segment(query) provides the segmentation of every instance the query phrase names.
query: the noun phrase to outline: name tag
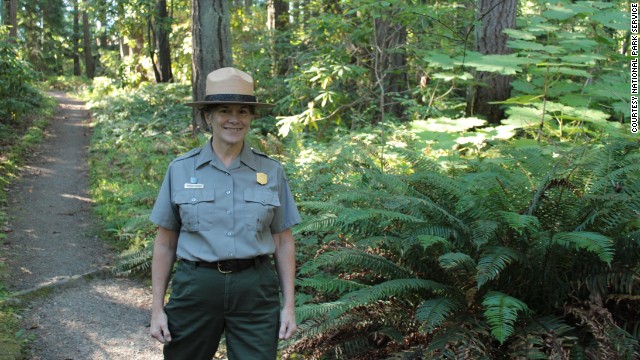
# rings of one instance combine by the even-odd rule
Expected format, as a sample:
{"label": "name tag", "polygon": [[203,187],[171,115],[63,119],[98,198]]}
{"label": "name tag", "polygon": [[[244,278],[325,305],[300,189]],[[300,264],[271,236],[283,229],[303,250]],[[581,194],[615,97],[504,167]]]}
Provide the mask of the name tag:
{"label": "name tag", "polygon": [[200,189],[204,188],[204,184],[197,184],[189,183],[185,183],[184,186],[185,189]]}

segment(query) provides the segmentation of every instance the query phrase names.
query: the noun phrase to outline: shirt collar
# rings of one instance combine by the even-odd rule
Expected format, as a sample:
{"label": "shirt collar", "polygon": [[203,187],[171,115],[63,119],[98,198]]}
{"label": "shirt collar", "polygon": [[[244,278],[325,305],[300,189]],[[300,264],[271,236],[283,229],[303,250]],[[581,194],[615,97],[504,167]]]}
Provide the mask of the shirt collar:
{"label": "shirt collar", "polygon": [[256,156],[252,150],[246,143],[246,141],[245,140],[243,147],[243,148],[239,156],[241,162],[255,171],[257,171]]}
{"label": "shirt collar", "polygon": [[[212,146],[212,138],[210,138],[206,145],[201,150],[196,161],[196,168],[198,168],[204,164],[209,163],[214,164],[219,161],[218,157],[214,152]],[[257,170],[256,156],[251,149],[246,143],[245,140],[243,147],[239,156],[239,160],[247,166],[254,170]]]}
{"label": "shirt collar", "polygon": [[203,146],[201,151],[200,152],[196,161],[196,168],[198,168],[204,164],[206,163],[210,163],[217,159],[217,156],[214,154],[212,146],[212,138],[210,138],[205,146]]}

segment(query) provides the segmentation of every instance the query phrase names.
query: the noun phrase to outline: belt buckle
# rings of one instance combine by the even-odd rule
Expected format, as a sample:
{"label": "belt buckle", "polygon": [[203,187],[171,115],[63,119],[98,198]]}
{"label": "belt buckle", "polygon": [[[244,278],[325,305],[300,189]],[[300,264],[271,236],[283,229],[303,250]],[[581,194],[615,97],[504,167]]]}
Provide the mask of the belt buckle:
{"label": "belt buckle", "polygon": [[228,274],[234,272],[232,271],[223,271],[220,266],[220,261],[218,261],[217,264],[217,269],[220,273],[224,274]]}

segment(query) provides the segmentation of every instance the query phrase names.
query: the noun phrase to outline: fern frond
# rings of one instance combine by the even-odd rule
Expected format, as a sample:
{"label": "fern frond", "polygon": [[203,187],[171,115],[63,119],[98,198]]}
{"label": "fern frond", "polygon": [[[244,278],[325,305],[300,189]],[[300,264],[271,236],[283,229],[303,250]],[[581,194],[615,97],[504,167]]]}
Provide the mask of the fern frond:
{"label": "fern frond", "polygon": [[486,294],[482,303],[485,307],[484,315],[491,328],[491,333],[495,339],[502,343],[514,332],[514,325],[518,317],[518,312],[528,312],[529,308],[525,303],[515,298],[500,292],[492,291]]}
{"label": "fern frond", "polygon": [[449,322],[443,324],[442,330],[436,331],[427,348],[423,358],[432,359],[449,359],[453,360],[462,359],[472,359],[476,360],[491,359],[487,346],[491,340],[491,336],[488,329],[484,323],[479,323],[465,314],[457,316]]}
{"label": "fern frond", "polygon": [[578,325],[584,327],[598,341],[595,350],[598,358],[633,359],[637,359],[640,354],[640,345],[637,338],[618,326],[614,321],[610,313],[607,309],[595,304],[591,303],[587,307],[583,307],[571,305],[567,306],[565,310],[569,314],[574,316],[578,321]]}
{"label": "fern frond", "polygon": [[142,249],[126,251],[121,254],[117,257],[116,265],[113,270],[114,273],[118,275],[128,275],[136,272],[149,270],[151,266],[152,254],[153,246],[148,246]]}
{"label": "fern frond", "polygon": [[343,208],[338,216],[338,221],[344,226],[349,225],[364,220],[371,220],[379,223],[381,220],[394,221],[399,221],[405,223],[420,223],[425,221],[419,218],[396,211],[366,208],[366,209]]}
{"label": "fern frond", "polygon": [[434,171],[430,171],[426,172],[418,172],[408,178],[409,182],[413,184],[419,184],[421,188],[423,188],[430,194],[437,194],[440,196],[446,197],[450,199],[456,199],[462,197],[466,192],[466,188],[460,184],[460,182],[455,181],[450,177]]}
{"label": "fern frond", "polygon": [[372,347],[367,338],[368,333],[363,334],[354,334],[356,338],[345,341],[340,344],[336,346],[334,350],[337,358],[342,359],[348,359],[352,358],[356,355],[364,353],[368,349]]}
{"label": "fern frond", "polygon": [[568,325],[563,318],[555,316],[544,316],[536,319],[536,323],[540,326],[546,331],[553,334],[558,335],[564,335],[569,333],[575,330],[572,326]]}
{"label": "fern frond", "polygon": [[310,232],[319,231],[324,231],[331,230],[335,229],[335,225],[337,220],[337,216],[332,213],[323,213],[312,217],[302,223],[295,228],[295,234],[308,231]]}
{"label": "fern frond", "polygon": [[390,236],[384,235],[380,236],[373,236],[364,238],[359,240],[354,243],[358,248],[366,250],[373,249],[384,245],[385,244],[389,246],[396,247],[404,248],[403,239],[399,237],[388,235]]}
{"label": "fern frond", "polygon": [[551,241],[567,248],[573,248],[581,250],[585,250],[594,253],[604,262],[608,264],[612,261],[615,251],[612,239],[599,233],[580,231],[582,232],[564,232],[555,234]]}
{"label": "fern frond", "polygon": [[563,318],[552,316],[545,316],[540,318],[535,318],[524,327],[519,329],[512,337],[509,342],[507,353],[514,358],[523,359],[549,359],[568,360],[569,356],[577,342],[577,338],[575,332],[575,328],[567,325]]}
{"label": "fern frond", "polygon": [[437,236],[445,239],[458,238],[460,233],[454,228],[446,226],[434,225],[429,225],[427,226],[419,226],[414,230],[412,235],[417,236],[421,236],[425,235],[432,236]]}
{"label": "fern frond", "polygon": [[306,320],[315,319],[314,321],[318,321],[318,319],[336,318],[331,314],[342,314],[350,308],[350,304],[344,301],[340,300],[338,301],[313,304],[305,304],[298,307],[295,309],[296,317],[300,323],[304,323]]}
{"label": "fern frond", "polygon": [[353,281],[337,278],[332,278],[325,276],[319,276],[321,277],[305,278],[300,278],[296,279],[296,285],[303,288],[308,287],[324,293],[334,294],[335,293],[341,294],[347,291],[352,291],[364,288],[366,285]]}
{"label": "fern frond", "polygon": [[330,266],[340,268],[345,268],[351,271],[356,268],[371,270],[375,274],[390,279],[411,277],[411,272],[395,263],[381,256],[367,253],[361,250],[344,248],[337,251],[323,253],[315,259],[302,265],[299,271],[300,274],[308,274],[324,266]]}
{"label": "fern frond", "polygon": [[426,250],[432,246],[437,244],[441,244],[444,249],[447,250],[451,248],[452,246],[449,241],[444,238],[440,236],[428,235],[418,235],[417,237],[418,243],[422,248]]}
{"label": "fern frond", "polygon": [[331,202],[317,201],[303,201],[296,204],[301,208],[305,209],[308,212],[319,211],[325,213],[331,213],[338,214],[345,206]]}
{"label": "fern frond", "polygon": [[504,211],[499,211],[498,214],[500,219],[504,221],[510,228],[515,230],[519,232],[526,230],[530,230],[534,231],[538,229],[540,225],[538,218],[534,216],[530,215],[522,215],[517,213]]}
{"label": "fern frond", "polygon": [[406,279],[397,279],[391,280],[366,288],[349,293],[343,296],[343,300],[352,303],[352,306],[361,306],[376,301],[386,299],[392,296],[401,298],[408,293],[419,293],[439,291],[445,290],[447,287],[437,282],[430,280],[415,278],[410,278]]}
{"label": "fern frond", "polygon": [[632,294],[638,283],[637,275],[630,271],[623,272],[619,271],[611,271],[608,267],[603,269],[594,266],[586,270],[585,274],[577,274],[575,281],[579,284],[584,284],[590,293],[605,296],[609,296],[609,294],[621,293],[626,294]]}
{"label": "fern frond", "polygon": [[476,267],[475,261],[468,255],[464,253],[456,252],[454,253],[448,253],[441,255],[438,259],[440,267],[444,269],[449,271],[454,270],[470,270]]}
{"label": "fern frond", "polygon": [[487,244],[494,235],[499,226],[499,225],[496,221],[488,220],[479,220],[472,222],[471,227],[472,235],[474,244],[478,247]]}
{"label": "fern frond", "polygon": [[432,332],[437,328],[452,314],[462,308],[462,306],[459,302],[447,297],[442,297],[424,301],[417,309],[415,317],[417,321],[425,322],[423,329],[428,333]]}
{"label": "fern frond", "polygon": [[403,181],[399,176],[378,171],[374,171],[376,172],[372,172],[373,180],[374,182],[382,185],[386,189],[395,194],[407,194],[410,188],[408,184]]}
{"label": "fern frond", "polygon": [[[597,192],[610,192],[606,189],[612,189],[619,183],[624,183],[628,181],[637,181],[637,176],[640,172],[640,163],[633,163],[622,167],[620,167],[605,174],[596,182],[593,184],[592,191]],[[631,180],[628,176],[632,176]]]}
{"label": "fern frond", "polygon": [[519,260],[520,256],[514,249],[506,247],[489,247],[484,252],[478,261],[477,270],[477,286],[478,288],[482,287],[485,283],[498,277],[501,271],[505,269],[510,264]]}
{"label": "fern frond", "polygon": [[122,231],[128,233],[134,232],[138,229],[140,229],[146,226],[150,226],[149,217],[150,211],[144,211],[140,214],[130,216],[124,224],[123,223]]}

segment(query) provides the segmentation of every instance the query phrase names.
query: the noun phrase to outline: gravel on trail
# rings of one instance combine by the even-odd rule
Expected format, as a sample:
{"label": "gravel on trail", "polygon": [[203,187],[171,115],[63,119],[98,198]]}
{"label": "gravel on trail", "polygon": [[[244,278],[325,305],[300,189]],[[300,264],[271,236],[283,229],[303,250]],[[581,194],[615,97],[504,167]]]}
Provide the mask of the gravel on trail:
{"label": "gravel on trail", "polygon": [[33,338],[29,343],[27,358],[35,360],[83,359],[162,359],[162,345],[150,337],[148,333],[151,293],[149,284],[139,280],[111,276],[106,269],[113,263],[113,252],[105,242],[97,236],[99,226],[92,213],[92,201],[88,189],[88,148],[91,136],[90,115],[83,102],[72,99],[62,92],[50,92],[60,104],[48,131],[48,135],[9,192],[7,238],[0,242],[0,250],[6,270],[2,281],[14,292],[29,292],[35,289],[46,289],[24,305],[27,309],[21,314],[28,337]]}

